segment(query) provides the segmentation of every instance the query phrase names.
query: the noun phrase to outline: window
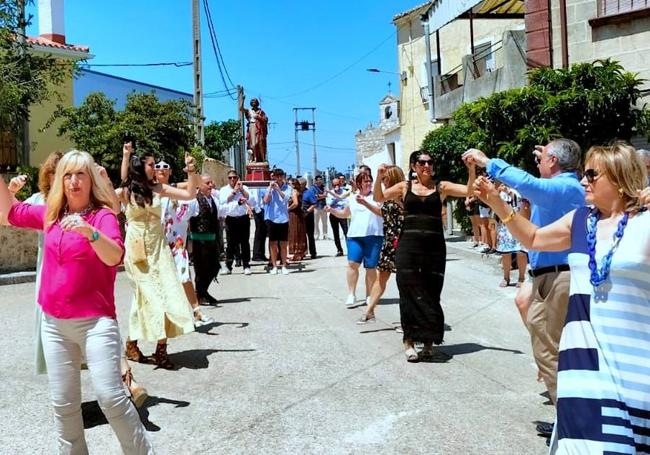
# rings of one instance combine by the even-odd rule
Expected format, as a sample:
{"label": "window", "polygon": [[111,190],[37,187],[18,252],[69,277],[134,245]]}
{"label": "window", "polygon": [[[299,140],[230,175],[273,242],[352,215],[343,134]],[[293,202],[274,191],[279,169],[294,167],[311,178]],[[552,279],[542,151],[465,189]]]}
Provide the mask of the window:
{"label": "window", "polygon": [[494,57],[494,53],[492,49],[492,41],[487,41],[487,42],[476,44],[474,48],[474,58],[475,68],[477,72],[477,77],[483,76],[486,72],[493,71],[495,66]]}
{"label": "window", "polygon": [[650,0],[598,0],[598,17],[620,14],[650,8]]}

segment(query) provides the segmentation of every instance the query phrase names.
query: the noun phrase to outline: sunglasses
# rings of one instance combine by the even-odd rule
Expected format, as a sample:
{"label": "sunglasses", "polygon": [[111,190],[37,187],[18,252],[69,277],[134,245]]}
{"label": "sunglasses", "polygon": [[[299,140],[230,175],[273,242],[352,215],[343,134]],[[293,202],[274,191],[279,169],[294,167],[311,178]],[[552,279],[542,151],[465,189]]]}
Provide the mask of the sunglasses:
{"label": "sunglasses", "polygon": [[236,176],[228,176],[227,178],[230,180],[234,179],[238,179],[240,177]]}
{"label": "sunglasses", "polygon": [[166,170],[170,169],[170,165],[166,163],[157,163],[154,165],[154,169],[159,170]]}
{"label": "sunglasses", "polygon": [[590,184],[594,182],[599,176],[599,172],[594,169],[585,169],[583,174],[587,180]]}
{"label": "sunglasses", "polygon": [[433,167],[433,160],[431,159],[427,160],[417,160],[416,163],[421,166],[423,166],[427,165]]}

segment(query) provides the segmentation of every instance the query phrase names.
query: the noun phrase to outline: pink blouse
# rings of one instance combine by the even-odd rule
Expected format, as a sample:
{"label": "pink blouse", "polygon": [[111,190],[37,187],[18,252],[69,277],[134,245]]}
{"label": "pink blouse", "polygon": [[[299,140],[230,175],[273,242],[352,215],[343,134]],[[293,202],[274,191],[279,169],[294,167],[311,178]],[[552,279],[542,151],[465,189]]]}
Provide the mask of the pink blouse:
{"label": "pink blouse", "polygon": [[[41,280],[38,301],[44,313],[60,319],[90,318],[107,316],[116,319],[114,299],[114,286],[117,268],[103,263],[94,251],[88,239],[73,231],[63,232],[58,221],[44,231],[44,250]],[[12,206],[8,216],[8,222],[13,226],[38,230],[44,230],[46,206],[17,203]],[[104,208],[92,212],[84,217],[85,221],[106,236],[116,242],[123,248],[123,243],[117,219],[114,213],[108,209]]]}

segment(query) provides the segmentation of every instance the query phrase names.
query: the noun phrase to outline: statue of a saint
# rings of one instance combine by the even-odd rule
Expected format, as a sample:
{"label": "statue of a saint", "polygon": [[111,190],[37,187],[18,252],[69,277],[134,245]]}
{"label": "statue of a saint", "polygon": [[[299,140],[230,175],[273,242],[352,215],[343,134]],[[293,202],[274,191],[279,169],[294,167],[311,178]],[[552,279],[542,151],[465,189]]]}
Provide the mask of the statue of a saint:
{"label": "statue of a saint", "polygon": [[255,98],[251,99],[250,103],[251,109],[244,108],[243,97],[239,107],[246,118],[248,122],[247,127],[246,140],[251,162],[260,163],[267,161],[267,145],[268,123],[268,118],[265,113],[260,107],[259,100]]}

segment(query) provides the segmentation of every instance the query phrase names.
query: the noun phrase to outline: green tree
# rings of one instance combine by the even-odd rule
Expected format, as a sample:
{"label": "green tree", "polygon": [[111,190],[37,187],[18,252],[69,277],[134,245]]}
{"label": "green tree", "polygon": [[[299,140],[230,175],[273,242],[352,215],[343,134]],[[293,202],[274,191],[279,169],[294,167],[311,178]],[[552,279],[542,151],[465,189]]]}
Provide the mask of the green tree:
{"label": "green tree", "polygon": [[239,143],[242,139],[242,135],[240,123],[237,120],[232,119],[222,122],[211,122],[205,127],[204,136],[204,144],[206,156],[212,158],[223,161],[228,150]]}
{"label": "green tree", "polygon": [[59,107],[47,126],[57,119],[61,119],[57,134],[68,136],[78,149],[87,151],[93,155],[97,162],[106,167],[113,179],[117,181],[122,155],[122,146],[125,138],[134,138],[136,153],[151,152],[155,154],[157,160],[161,159],[167,162],[177,171],[174,175],[181,177],[180,169],[184,166],[184,153],[192,151],[195,143],[192,127],[192,104],[185,100],[173,100],[162,102],[152,93],[133,93],[128,95],[124,109],[120,111],[115,109],[115,102],[107,98],[105,94],[98,92],[90,94],[78,107]]}
{"label": "green tree", "polygon": [[[31,106],[46,100],[58,97],[57,87],[74,74],[76,67],[74,62],[55,58],[48,54],[35,53],[30,48],[23,31],[31,22],[32,16],[24,18],[18,0],[3,0],[0,4],[0,131],[18,131],[23,120],[28,119]],[[26,0],[27,4],[32,1]]]}

